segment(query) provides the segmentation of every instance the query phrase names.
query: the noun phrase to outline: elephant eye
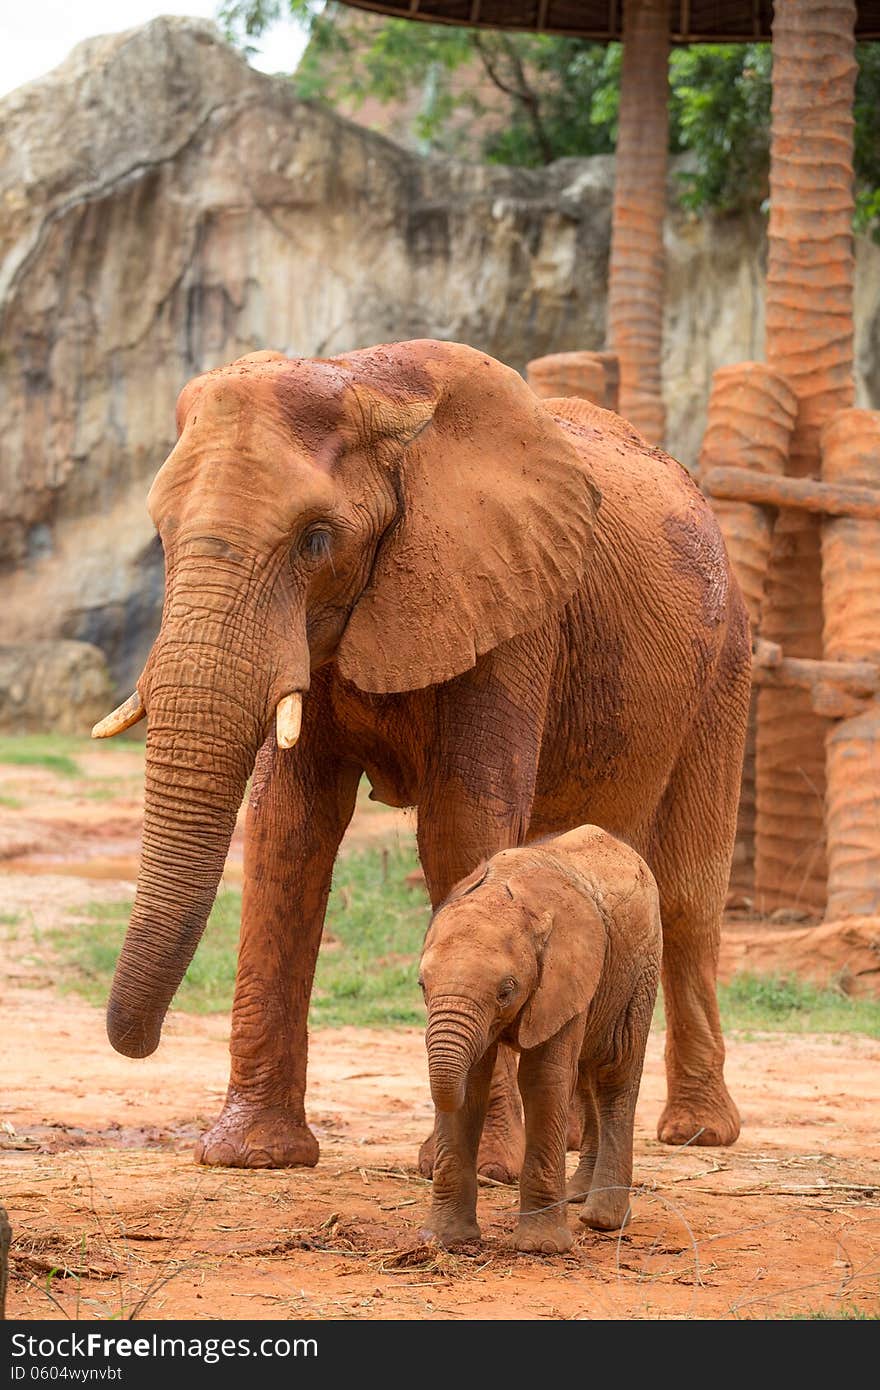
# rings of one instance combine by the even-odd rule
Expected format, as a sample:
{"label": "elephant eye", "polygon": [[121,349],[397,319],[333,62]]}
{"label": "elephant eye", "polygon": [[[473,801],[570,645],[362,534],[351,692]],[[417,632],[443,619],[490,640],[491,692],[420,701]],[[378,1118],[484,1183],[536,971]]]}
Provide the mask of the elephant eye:
{"label": "elephant eye", "polygon": [[300,543],[300,553],[309,560],[315,561],[329,556],[331,548],[331,534],[329,530],[322,528],[317,528],[308,532]]}
{"label": "elephant eye", "polygon": [[502,982],[498,992],[498,1002],[503,1003],[508,1002],[516,990],[517,986],[517,981],[511,977]]}

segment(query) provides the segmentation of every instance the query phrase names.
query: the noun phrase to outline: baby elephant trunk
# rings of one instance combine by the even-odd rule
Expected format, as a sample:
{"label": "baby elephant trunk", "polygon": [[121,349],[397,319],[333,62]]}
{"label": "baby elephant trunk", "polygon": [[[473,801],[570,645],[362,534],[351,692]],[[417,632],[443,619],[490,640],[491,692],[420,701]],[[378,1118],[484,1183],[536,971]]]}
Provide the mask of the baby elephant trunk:
{"label": "baby elephant trunk", "polygon": [[450,1113],[461,1108],[465,1100],[468,1073],[472,1065],[483,1053],[487,1045],[486,1027],[469,1000],[443,999],[430,1008],[426,1040],[428,1054],[430,1087],[433,1101],[438,1110]]}

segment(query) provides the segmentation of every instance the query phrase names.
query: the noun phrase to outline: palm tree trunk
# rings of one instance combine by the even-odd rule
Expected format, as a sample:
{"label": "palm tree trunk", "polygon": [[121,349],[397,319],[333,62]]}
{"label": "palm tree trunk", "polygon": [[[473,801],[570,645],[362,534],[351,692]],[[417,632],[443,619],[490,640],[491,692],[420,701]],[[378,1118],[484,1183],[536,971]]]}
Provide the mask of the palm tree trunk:
{"label": "palm tree trunk", "polygon": [[[773,90],[766,354],[769,365],[784,374],[798,397],[798,410],[787,469],[792,477],[820,476],[820,429],[833,413],[853,403],[853,190],[852,157],[855,5],[849,0],[775,0],[773,30]],[[795,905],[821,913],[826,898],[825,804],[825,736],[829,722],[813,713],[807,694],[796,691],[761,690],[758,701],[756,881],[758,904],[766,911]],[[793,510],[781,513],[776,526],[762,633],[794,657],[822,656],[821,522],[818,518]]]}
{"label": "palm tree trunk", "polygon": [[664,228],[668,156],[668,92],[669,0],[629,0],[623,14],[623,58],[612,231],[608,308],[608,343],[620,358],[620,410],[654,445],[664,442],[665,414],[661,390],[661,361],[664,297]]}

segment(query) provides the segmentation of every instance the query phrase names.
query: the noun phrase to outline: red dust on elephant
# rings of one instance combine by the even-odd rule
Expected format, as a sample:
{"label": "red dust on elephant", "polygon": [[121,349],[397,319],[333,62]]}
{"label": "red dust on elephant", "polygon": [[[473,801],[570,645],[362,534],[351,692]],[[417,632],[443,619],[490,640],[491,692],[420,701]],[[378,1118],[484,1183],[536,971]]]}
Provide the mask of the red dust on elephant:
{"label": "red dust on elephant", "polygon": [[[722,1077],[724,1052],[715,993],[716,955],[734,833],[750,681],[749,625],[709,506],[683,468],[611,413],[577,400],[539,400],[515,372],[465,345],[416,340],[317,361],[261,353],[195,379],[179,397],[179,441],[155,480],[149,503],[166,555],[166,595],[161,629],[130,705],[100,728],[103,735],[147,713],[145,832],[136,898],[107,1009],[109,1037],[128,1056],[154,1051],[166,1011],[197,946],[215,894],[246,782],[253,775],[246,834],[243,918],[231,1037],[231,1078],[224,1111],[198,1146],[201,1162],[239,1166],[314,1164],[319,1150],[305,1116],[308,1004],[333,865],[364,773],[380,802],[417,808],[419,852],[434,906],[480,863],[499,851],[591,822],[623,838],[645,858],[657,881],[662,918],[669,1096],[657,1130],[666,1143],[731,1144],[740,1124]],[[512,1052],[501,1046],[491,1086],[479,1168],[500,1180],[516,1177],[523,1145]]]}

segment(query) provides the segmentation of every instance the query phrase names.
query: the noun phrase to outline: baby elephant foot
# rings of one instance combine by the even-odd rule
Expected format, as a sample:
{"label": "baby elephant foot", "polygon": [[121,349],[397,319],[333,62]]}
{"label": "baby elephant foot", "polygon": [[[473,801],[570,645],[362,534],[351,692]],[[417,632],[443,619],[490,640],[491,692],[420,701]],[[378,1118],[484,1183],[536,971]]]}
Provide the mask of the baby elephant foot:
{"label": "baby elephant foot", "polygon": [[657,1132],[660,1141],[669,1145],[728,1146],[735,1142],[740,1132],[740,1119],[738,1111],[722,1082],[707,1094],[693,1100],[671,1098],[660,1119]]}
{"label": "baby elephant foot", "polygon": [[514,1246],[518,1251],[545,1254],[560,1254],[572,1249],[573,1237],[567,1226],[557,1220],[542,1222],[522,1216],[514,1234]]}
{"label": "baby elephant foot", "polygon": [[595,1163],[591,1160],[587,1165],[582,1161],[567,1183],[566,1188],[566,1196],[569,1202],[582,1202],[587,1198],[592,1185]]}
{"label": "baby elephant foot", "polygon": [[481,1230],[475,1219],[459,1213],[432,1212],[420,1233],[421,1239],[427,1243],[433,1241],[446,1248],[453,1245],[481,1240]]}
{"label": "baby elephant foot", "polygon": [[600,1191],[588,1195],[579,1214],[579,1221],[589,1228],[602,1231],[617,1231],[626,1227],[631,1219],[630,1192]]}
{"label": "baby elephant foot", "polygon": [[198,1142],[195,1149],[195,1161],[203,1165],[248,1168],[311,1167],[317,1165],[319,1154],[318,1142],[302,1118],[284,1107],[260,1107],[251,1103],[234,1101],[228,1104],[217,1121]]}

